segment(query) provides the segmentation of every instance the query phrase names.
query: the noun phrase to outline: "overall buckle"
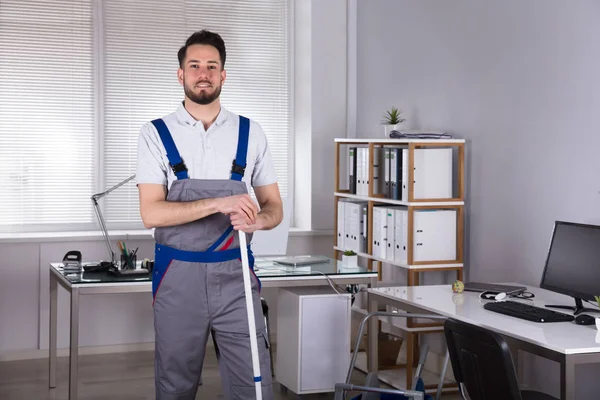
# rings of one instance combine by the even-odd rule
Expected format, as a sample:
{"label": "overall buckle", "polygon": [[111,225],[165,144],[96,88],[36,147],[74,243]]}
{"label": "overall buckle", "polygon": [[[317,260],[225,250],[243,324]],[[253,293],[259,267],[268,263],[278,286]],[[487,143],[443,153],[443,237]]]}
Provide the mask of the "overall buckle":
{"label": "overall buckle", "polygon": [[245,166],[243,166],[236,164],[236,162],[234,159],[232,166],[232,173],[236,173],[242,176],[244,176],[245,170]]}
{"label": "overall buckle", "polygon": [[175,165],[171,165],[171,167],[174,173],[176,174],[182,172],[187,171],[187,168],[183,160],[181,162]]}

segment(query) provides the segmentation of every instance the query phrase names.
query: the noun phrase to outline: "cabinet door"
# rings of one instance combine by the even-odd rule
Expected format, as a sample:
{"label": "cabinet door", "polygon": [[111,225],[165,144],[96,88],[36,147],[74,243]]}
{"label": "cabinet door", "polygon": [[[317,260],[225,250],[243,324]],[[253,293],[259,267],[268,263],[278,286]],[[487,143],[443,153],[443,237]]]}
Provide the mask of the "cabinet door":
{"label": "cabinet door", "polygon": [[301,298],[301,323],[300,388],[300,392],[315,391],[333,391],[335,383],[344,382],[350,360],[350,308],[349,295],[340,296],[336,294],[327,296],[306,296]]}
{"label": "cabinet door", "polygon": [[414,210],[413,243],[413,261],[447,261],[456,259],[456,233],[457,215],[456,210]]}

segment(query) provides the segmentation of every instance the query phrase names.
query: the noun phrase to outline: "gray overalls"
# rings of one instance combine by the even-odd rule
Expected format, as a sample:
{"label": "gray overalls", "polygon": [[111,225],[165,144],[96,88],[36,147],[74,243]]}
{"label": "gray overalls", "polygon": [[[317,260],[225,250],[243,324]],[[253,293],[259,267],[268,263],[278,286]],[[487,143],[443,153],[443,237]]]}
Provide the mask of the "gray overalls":
{"label": "gray overalls", "polygon": [[[155,341],[155,368],[156,396],[158,400],[195,400],[209,333],[213,335],[226,399],[247,400],[256,398],[244,288],[241,256],[237,231],[233,230],[228,215],[217,213],[202,219],[174,227],[155,228],[156,243],[153,282]],[[240,116],[237,151],[230,180],[209,180],[189,179],[186,167],[163,120],[159,119],[152,121],[159,133],[171,166],[177,177],[168,192],[167,201],[185,202],[208,198],[215,198],[247,193],[246,184],[241,181],[245,169],[250,120]],[[259,295],[260,283],[253,272],[252,291],[261,374],[263,400],[273,399],[268,343]],[[248,245],[250,267],[255,262]],[[252,239],[249,233],[247,243]]]}

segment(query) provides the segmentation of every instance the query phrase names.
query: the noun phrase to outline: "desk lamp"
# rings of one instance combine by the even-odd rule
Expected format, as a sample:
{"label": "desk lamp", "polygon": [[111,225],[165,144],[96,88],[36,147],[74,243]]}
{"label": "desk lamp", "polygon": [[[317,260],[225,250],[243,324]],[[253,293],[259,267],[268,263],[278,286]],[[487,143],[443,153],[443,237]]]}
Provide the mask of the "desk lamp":
{"label": "desk lamp", "polygon": [[110,254],[111,258],[110,260],[113,266],[116,266],[115,253],[112,247],[106,226],[105,221],[101,212],[98,204],[98,200],[99,200],[126,183],[135,178],[135,174],[107,190],[101,193],[95,194],[91,197],[97,217],[99,221],[101,228],[108,250]]}

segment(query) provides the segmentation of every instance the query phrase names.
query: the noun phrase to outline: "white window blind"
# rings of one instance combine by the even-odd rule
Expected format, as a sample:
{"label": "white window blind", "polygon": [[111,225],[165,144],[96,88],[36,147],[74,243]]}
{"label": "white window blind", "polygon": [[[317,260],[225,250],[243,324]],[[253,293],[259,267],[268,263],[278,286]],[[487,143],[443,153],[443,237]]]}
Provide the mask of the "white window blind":
{"label": "white window blind", "polygon": [[1,0],[0,8],[0,231],[49,230],[58,226],[73,229],[90,226],[93,222],[93,212],[89,198],[94,186],[93,174],[95,157],[93,53],[91,0],[62,1],[58,0]]}
{"label": "white window blind", "polygon": [[[290,128],[288,0],[227,1],[57,0],[1,0],[0,5],[0,186],[0,231],[78,230],[98,227],[89,196],[114,186],[135,172],[137,141],[140,127],[146,122],[174,111],[183,98],[183,91],[177,80],[177,51],[192,32],[202,29],[214,30],[224,38],[227,50],[227,80],[221,95],[222,104],[230,110],[258,121],[266,132],[277,172],[282,196],[287,197],[289,192]],[[141,226],[137,188],[131,182],[100,200],[109,228],[131,228]]]}
{"label": "white window blind", "polygon": [[[227,54],[226,64],[227,79],[221,94],[221,103],[230,110],[253,119],[261,124],[267,136],[277,172],[282,198],[288,195],[288,168],[290,133],[288,60],[288,6],[285,0],[256,0],[249,2],[215,0],[209,1],[137,1],[105,0],[103,4],[104,38],[104,157],[105,187],[111,187],[135,172],[137,140],[140,127],[146,122],[174,111],[183,99],[183,90],[177,80],[176,72],[178,67],[177,52],[194,31],[206,29],[219,33],[224,38]],[[123,227],[139,221],[138,189],[131,183],[105,197],[106,219],[113,227]]]}

